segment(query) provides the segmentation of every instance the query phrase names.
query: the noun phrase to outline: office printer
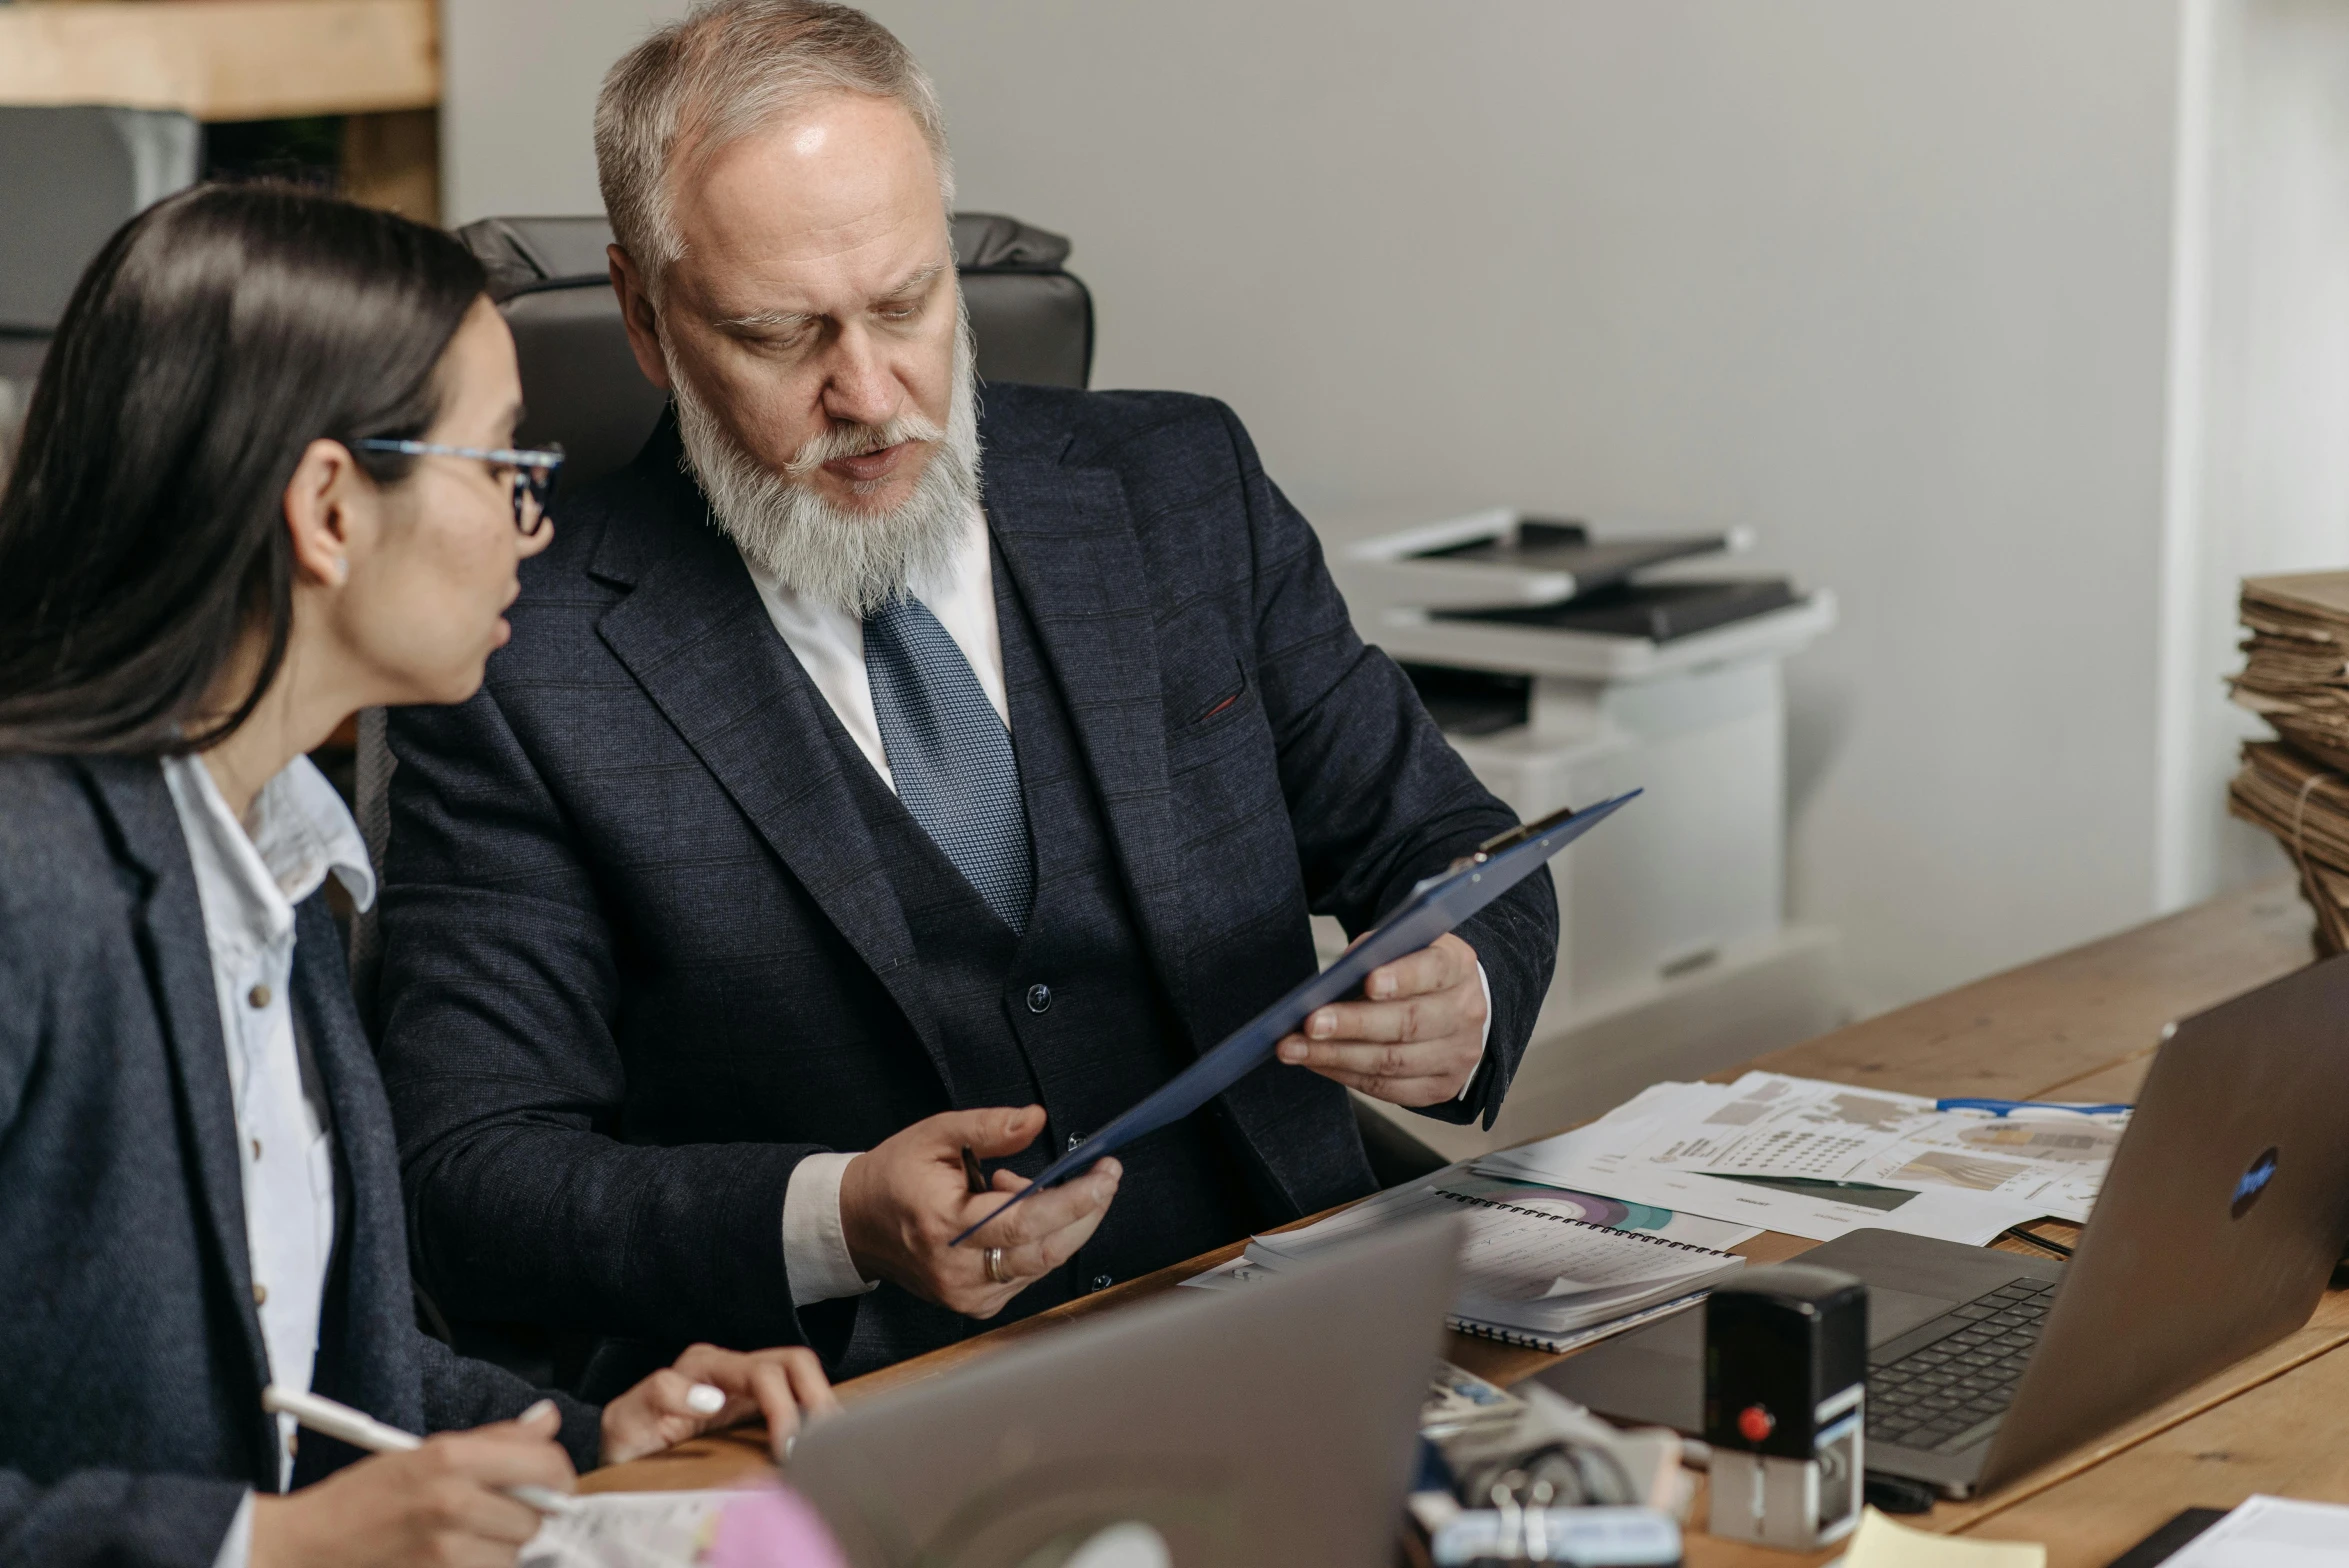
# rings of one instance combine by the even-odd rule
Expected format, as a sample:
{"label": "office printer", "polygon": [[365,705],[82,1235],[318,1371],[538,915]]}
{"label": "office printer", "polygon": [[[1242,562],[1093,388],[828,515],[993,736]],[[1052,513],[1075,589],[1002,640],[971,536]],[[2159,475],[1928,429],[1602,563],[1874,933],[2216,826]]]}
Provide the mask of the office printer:
{"label": "office printer", "polygon": [[1748,531],[1681,531],[1536,517],[1496,508],[1434,522],[1340,515],[1324,523],[1331,567],[1361,636],[1400,662],[1447,736],[1482,781],[1525,820],[1639,786],[1644,798],[1555,862],[1562,925],[1556,979],[1500,1119],[1489,1133],[1396,1114],[1415,1137],[1458,1159],[1594,1116],[1658,1079],[1695,1077],[1837,1026],[1847,1012],[1833,932],[1785,922],[1786,779],[1783,660],[1833,627],[1833,595],[1774,577],[1722,569],[1753,543]]}

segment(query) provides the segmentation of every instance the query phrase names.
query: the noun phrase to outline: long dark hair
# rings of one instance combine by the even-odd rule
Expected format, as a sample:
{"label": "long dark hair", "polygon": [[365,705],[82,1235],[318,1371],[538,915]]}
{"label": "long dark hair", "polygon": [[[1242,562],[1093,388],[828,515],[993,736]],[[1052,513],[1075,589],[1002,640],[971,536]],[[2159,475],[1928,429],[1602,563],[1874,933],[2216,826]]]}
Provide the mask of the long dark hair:
{"label": "long dark hair", "polygon": [[[420,437],[439,413],[438,360],[486,282],[481,267],[453,237],[411,221],[287,186],[201,186],[158,203],[116,232],[80,280],[40,373],[0,512],[0,752],[164,754],[202,749],[245,722],[277,674],[290,636],[294,562],[281,499],[310,440]],[[267,630],[266,654],[250,691],[222,718],[201,712],[252,626]],[[411,458],[357,451],[353,457],[378,484],[406,478]]]}

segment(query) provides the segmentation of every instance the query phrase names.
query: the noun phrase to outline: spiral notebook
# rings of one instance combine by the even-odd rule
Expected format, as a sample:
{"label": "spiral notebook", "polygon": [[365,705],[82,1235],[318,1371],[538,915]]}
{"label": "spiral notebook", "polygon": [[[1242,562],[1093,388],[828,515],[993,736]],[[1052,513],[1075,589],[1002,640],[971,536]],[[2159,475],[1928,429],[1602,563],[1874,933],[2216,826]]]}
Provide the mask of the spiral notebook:
{"label": "spiral notebook", "polygon": [[[1601,1197],[1476,1175],[1461,1165],[1377,1195],[1314,1225],[1253,1238],[1241,1260],[1187,1282],[1202,1288],[1228,1288],[1292,1269],[1322,1251],[1433,1212],[1465,1213],[1461,1286],[1448,1320],[1460,1332],[1550,1351],[1564,1351],[1699,1301],[1712,1282],[1744,1261],[1721,1249],[1754,1232],[1700,1217],[1622,1205]],[[1625,1228],[1625,1220],[1650,1228]]]}

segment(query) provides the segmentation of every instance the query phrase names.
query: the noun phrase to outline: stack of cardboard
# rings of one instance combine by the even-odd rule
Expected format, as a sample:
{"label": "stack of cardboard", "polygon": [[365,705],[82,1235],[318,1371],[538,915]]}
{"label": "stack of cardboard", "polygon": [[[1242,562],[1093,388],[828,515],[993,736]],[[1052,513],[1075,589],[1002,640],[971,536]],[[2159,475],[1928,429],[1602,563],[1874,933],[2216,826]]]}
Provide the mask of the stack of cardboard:
{"label": "stack of cardboard", "polygon": [[2243,645],[2246,666],[2231,682],[2233,699],[2268,722],[2279,739],[2249,742],[2243,748],[2243,766],[2229,788],[2231,813],[2277,836],[2300,874],[2304,893],[2317,913],[2317,946],[2327,955],[2349,949],[2349,571],[2244,579],[2239,614],[2251,635]]}

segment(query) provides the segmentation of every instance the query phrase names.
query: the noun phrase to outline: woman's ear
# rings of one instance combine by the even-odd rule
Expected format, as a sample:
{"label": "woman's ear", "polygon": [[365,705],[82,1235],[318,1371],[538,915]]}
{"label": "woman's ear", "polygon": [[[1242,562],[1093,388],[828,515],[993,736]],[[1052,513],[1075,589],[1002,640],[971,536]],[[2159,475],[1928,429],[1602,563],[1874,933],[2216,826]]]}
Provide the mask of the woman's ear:
{"label": "woman's ear", "polygon": [[334,588],[348,581],[352,549],[371,531],[361,511],[371,511],[377,496],[372,482],[341,442],[322,439],[309,442],[285,491],[283,508],[299,577]]}

